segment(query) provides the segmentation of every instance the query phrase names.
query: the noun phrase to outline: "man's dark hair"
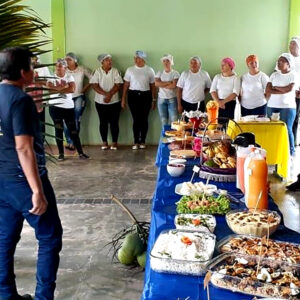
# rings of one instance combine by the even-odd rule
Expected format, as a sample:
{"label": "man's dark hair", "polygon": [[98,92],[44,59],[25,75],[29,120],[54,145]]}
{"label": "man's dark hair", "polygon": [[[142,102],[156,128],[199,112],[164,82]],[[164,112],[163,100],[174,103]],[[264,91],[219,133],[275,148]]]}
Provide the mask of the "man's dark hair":
{"label": "man's dark hair", "polygon": [[15,81],[21,79],[21,70],[28,71],[30,70],[31,62],[31,57],[33,56],[32,52],[27,49],[20,47],[10,47],[12,48],[7,48],[1,51],[0,52],[0,80],[11,80]]}

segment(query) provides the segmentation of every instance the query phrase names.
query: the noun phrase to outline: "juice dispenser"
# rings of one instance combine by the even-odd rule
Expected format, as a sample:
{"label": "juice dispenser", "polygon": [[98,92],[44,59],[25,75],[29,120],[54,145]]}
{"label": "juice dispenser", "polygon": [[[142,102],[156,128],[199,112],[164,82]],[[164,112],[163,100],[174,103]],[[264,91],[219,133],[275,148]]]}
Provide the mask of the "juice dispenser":
{"label": "juice dispenser", "polygon": [[[253,152],[249,154],[245,162],[244,167],[245,196],[245,203],[248,208],[253,208],[257,207],[259,209],[268,209],[268,168],[265,155],[266,154],[265,150],[256,148]],[[259,196],[260,199],[258,203]]]}
{"label": "juice dispenser", "polygon": [[250,145],[247,147],[238,146],[237,151],[237,162],[236,166],[237,170],[237,174],[236,187],[240,189],[243,193],[245,193],[244,180],[244,165],[246,158],[251,152],[251,151],[254,147],[254,145]]}

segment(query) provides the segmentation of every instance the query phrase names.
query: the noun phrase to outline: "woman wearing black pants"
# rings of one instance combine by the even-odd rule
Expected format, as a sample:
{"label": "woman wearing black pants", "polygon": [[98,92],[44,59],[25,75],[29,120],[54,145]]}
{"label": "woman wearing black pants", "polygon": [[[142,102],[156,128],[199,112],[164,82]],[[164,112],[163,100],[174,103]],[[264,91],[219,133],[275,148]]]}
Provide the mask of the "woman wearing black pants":
{"label": "woman wearing black pants", "polygon": [[99,129],[101,137],[103,142],[103,146],[101,148],[102,150],[106,150],[109,148],[108,143],[108,129],[110,124],[110,127],[112,139],[112,146],[110,146],[111,151],[112,150],[117,150],[117,146],[119,133],[119,119],[121,108],[120,102],[118,102],[114,104],[108,105],[104,104],[100,104],[96,102],[97,103],[95,103],[100,122]]}
{"label": "woman wearing black pants", "polygon": [[72,99],[72,93],[74,92],[75,88],[74,78],[71,76],[66,74],[65,70],[67,65],[65,60],[61,59],[57,59],[55,75],[56,79],[47,82],[47,86],[54,92],[59,92],[59,94],[52,94],[51,97],[55,99],[49,101],[50,106],[49,111],[51,117],[53,121],[55,126],[55,130],[56,142],[58,149],[59,153],[58,160],[64,160],[63,133],[63,123],[64,121],[69,131],[75,147],[79,155],[79,158],[84,159],[89,158],[89,156],[83,153],[82,147],[76,127],[75,120],[74,103]]}
{"label": "woman wearing black pants", "polygon": [[124,109],[126,106],[126,95],[128,90],[128,103],[133,119],[133,124],[134,144],[132,147],[133,150],[142,149],[146,149],[145,143],[148,130],[148,117],[151,107],[155,109],[155,74],[153,69],[145,64],[146,54],[145,52],[139,50],[136,51],[134,59],[135,65],[127,69],[124,78],[124,84],[122,100],[121,104]]}
{"label": "woman wearing black pants", "polygon": [[[151,91],[140,91],[128,90],[128,105],[132,115],[133,121],[134,144],[139,146],[141,149],[145,148],[145,143],[146,137],[148,130],[148,116],[152,106],[152,96]],[[133,149],[137,148],[133,146]]]}
{"label": "woman wearing black pants", "polygon": [[111,150],[117,150],[117,146],[119,131],[119,119],[121,107],[118,92],[123,81],[117,69],[112,67],[112,56],[109,54],[102,54],[97,57],[101,65],[95,72],[91,79],[90,78],[90,83],[95,91],[95,103],[99,118],[100,124],[99,128],[101,137],[103,142],[101,149],[106,150],[109,148],[108,143],[108,128],[110,124],[110,128],[112,137],[112,144],[110,147]]}

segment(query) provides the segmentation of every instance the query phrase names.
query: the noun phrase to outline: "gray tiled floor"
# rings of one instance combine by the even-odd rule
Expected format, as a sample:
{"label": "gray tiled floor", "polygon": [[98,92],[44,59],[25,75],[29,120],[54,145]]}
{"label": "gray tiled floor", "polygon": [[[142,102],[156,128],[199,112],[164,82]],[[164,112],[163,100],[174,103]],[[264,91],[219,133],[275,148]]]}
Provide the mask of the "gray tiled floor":
{"label": "gray tiled floor", "polygon": [[[61,256],[61,262],[58,277],[56,294],[58,300],[108,300],[112,299],[125,300],[133,300],[140,299],[143,283],[143,273],[141,269],[129,270],[111,262],[110,256],[103,247],[117,231],[130,224],[130,220],[115,204],[111,204],[110,198],[112,193],[124,201],[140,220],[150,220],[150,206],[149,201],[155,188],[156,172],[154,165],[156,147],[151,147],[145,151],[134,152],[127,148],[122,148],[116,152],[111,151],[103,152],[97,147],[86,147],[86,151],[91,154],[92,160],[82,161],[75,157],[69,157],[63,162],[53,165],[49,164],[49,173],[60,204],[58,206],[64,229],[64,244]],[[17,281],[20,293],[34,292],[35,262],[36,252],[31,250],[36,248],[34,235],[30,227],[25,224],[22,239],[18,246],[16,254],[16,269]],[[300,232],[299,203],[300,193],[285,193],[284,184],[271,175],[272,184],[271,188],[272,194],[282,210],[285,217],[286,225]]]}

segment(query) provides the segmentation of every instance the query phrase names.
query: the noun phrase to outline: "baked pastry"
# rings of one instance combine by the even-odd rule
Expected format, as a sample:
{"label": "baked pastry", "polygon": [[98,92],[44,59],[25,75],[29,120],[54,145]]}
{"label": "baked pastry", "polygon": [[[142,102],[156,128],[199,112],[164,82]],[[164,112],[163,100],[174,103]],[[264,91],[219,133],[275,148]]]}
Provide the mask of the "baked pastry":
{"label": "baked pastry", "polygon": [[253,209],[251,210],[237,210],[227,213],[226,218],[227,223],[231,230],[238,234],[247,234],[261,237],[270,235],[275,232],[278,227],[280,223],[281,219],[277,212],[273,211],[263,210],[256,210],[255,213]]}

